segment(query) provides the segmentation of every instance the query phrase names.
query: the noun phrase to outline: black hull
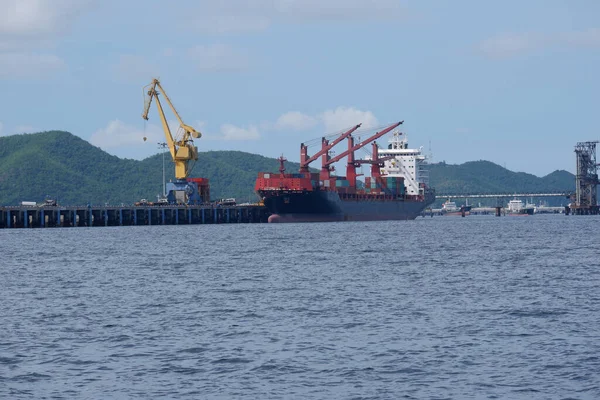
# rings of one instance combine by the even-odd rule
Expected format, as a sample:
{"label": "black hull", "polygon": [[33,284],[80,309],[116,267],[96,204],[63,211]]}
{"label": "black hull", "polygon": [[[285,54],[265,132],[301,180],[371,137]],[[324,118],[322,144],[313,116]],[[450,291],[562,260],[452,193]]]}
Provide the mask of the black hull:
{"label": "black hull", "polygon": [[259,193],[264,199],[264,204],[272,215],[269,218],[269,222],[317,222],[395,220],[406,220],[415,219],[425,207],[433,202],[434,196],[430,196],[424,201],[418,201],[399,199],[393,200],[357,199],[341,199],[338,193],[330,191],[284,192],[271,192]]}

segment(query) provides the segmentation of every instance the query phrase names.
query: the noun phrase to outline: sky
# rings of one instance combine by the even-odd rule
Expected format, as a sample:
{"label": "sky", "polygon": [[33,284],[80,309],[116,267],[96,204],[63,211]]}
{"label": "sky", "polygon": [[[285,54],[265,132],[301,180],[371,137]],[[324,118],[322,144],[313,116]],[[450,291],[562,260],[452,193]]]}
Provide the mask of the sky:
{"label": "sky", "polygon": [[[148,122],[142,119],[145,86],[157,76],[184,121],[204,134],[196,143],[200,151],[241,150],[272,157],[283,154],[289,161],[299,161],[299,144],[363,123],[364,137],[382,126],[404,120],[402,131],[408,136],[410,147],[421,147],[436,162],[459,163],[486,159],[507,168],[543,176],[557,169],[575,171],[574,147],[577,142],[600,139],[597,117],[600,112],[600,2],[593,0],[562,1],[544,0],[489,2],[478,1],[316,0],[225,0],[221,1],[93,0],[0,0],[0,136],[51,130],[68,131],[119,157],[142,159],[159,151],[157,143],[165,141],[156,109],[151,109]],[[318,140],[308,148],[311,154],[318,150]],[[166,114],[174,127],[174,114]]]}

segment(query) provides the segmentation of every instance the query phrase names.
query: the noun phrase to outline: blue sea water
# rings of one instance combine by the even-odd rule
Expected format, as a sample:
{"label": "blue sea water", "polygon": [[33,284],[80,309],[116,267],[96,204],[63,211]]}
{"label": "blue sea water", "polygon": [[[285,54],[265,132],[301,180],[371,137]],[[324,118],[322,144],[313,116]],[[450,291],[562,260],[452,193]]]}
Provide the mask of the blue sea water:
{"label": "blue sea water", "polygon": [[600,218],[554,215],[527,217],[437,217],[398,222],[230,225],[0,230],[0,399],[128,399],[132,398],[215,399],[600,399]]}

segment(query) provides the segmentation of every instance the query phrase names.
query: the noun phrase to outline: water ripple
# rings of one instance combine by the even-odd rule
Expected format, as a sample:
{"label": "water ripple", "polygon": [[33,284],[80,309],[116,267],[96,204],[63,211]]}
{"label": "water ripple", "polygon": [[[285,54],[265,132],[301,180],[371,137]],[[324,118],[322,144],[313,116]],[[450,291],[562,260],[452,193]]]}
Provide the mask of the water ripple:
{"label": "water ripple", "polygon": [[[0,230],[0,245],[3,252],[0,285],[0,398],[15,399],[46,398],[120,398],[359,399],[505,399],[600,399],[600,277],[598,217],[537,216],[520,219],[484,217],[420,219],[413,221],[371,223],[125,227],[112,229]],[[176,237],[187,237],[185,251],[176,251],[171,244]]]}

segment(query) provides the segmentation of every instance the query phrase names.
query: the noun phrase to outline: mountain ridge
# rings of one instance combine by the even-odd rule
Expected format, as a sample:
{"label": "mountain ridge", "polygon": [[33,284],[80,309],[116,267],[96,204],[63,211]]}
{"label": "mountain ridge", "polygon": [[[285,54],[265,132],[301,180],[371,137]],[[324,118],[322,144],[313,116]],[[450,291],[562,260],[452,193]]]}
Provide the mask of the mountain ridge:
{"label": "mountain ridge", "polygon": [[[15,205],[22,201],[42,201],[45,195],[58,198],[60,204],[130,204],[142,198],[154,199],[162,190],[162,153],[139,160],[118,157],[110,154],[71,133],[63,131],[47,131],[36,133],[0,137],[0,205]],[[557,170],[543,177],[539,177],[523,172],[513,172],[489,161],[481,160],[455,164],[437,163],[429,165],[430,182],[439,194],[495,193],[573,191],[575,178],[573,174],[563,170]],[[207,177],[210,181],[212,198],[236,197],[240,202],[258,200],[252,189],[258,172],[277,171],[280,165],[276,159],[250,153],[230,150],[200,152],[198,161],[192,172],[191,177]],[[165,157],[166,179],[173,179],[173,167],[168,153]],[[287,171],[298,171],[299,163],[286,162]]]}

